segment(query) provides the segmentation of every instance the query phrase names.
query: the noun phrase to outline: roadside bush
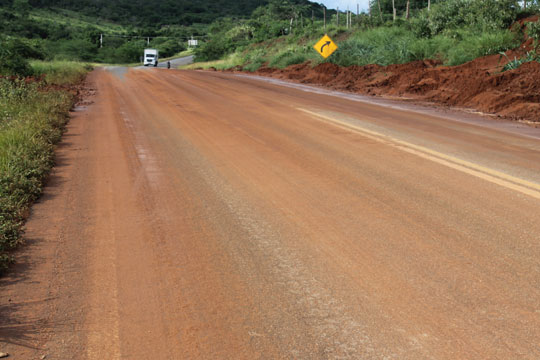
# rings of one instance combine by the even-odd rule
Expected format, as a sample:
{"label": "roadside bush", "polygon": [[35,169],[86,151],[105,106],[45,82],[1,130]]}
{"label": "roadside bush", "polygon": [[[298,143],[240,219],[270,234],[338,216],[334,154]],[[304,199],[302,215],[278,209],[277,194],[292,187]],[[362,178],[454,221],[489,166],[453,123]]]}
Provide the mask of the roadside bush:
{"label": "roadside bush", "polygon": [[[43,180],[50,170],[54,162],[54,144],[60,140],[63,129],[68,117],[68,113],[74,101],[74,97],[66,91],[46,90],[41,83],[28,83],[23,79],[10,80],[0,78],[0,273],[6,269],[10,261],[10,253],[21,241],[22,227],[25,216],[29,207],[41,194],[43,185]],[[77,79],[79,76],[71,76],[71,79]]]}
{"label": "roadside bush", "polygon": [[501,52],[501,56],[505,56],[508,61],[508,63],[503,67],[502,72],[519,68],[522,64],[529,62],[534,61],[540,62],[540,56],[535,53],[531,51],[532,52],[529,52],[524,56],[520,58],[514,57],[513,61],[503,52]]}
{"label": "roadside bush", "polygon": [[537,22],[532,22],[527,25],[527,32],[528,36],[532,38],[534,41],[534,47],[535,51],[537,51],[539,47],[540,43],[540,20],[535,21]]}
{"label": "roadside bush", "polygon": [[410,27],[415,36],[421,38],[430,38],[432,34],[432,31],[430,26],[430,22],[427,16],[427,12],[423,12],[416,17],[410,20]]}
{"label": "roadside bush", "polygon": [[20,39],[15,38],[10,41],[7,45],[11,51],[26,59],[36,59],[43,60],[45,57],[43,50],[34,44],[29,43],[32,40]]}
{"label": "roadside bush", "polygon": [[209,40],[202,43],[195,49],[194,54],[198,62],[199,61],[208,61],[215,60],[219,59],[225,55],[229,54],[234,47],[226,41],[222,41],[218,38],[214,38]]}
{"label": "roadside bush", "polygon": [[495,30],[508,29],[516,19],[518,12],[521,7],[517,0],[471,0],[468,9],[468,13],[466,17],[466,22],[473,27],[486,31],[491,30]]}
{"label": "roadside bush", "polygon": [[52,55],[53,59],[58,60],[87,61],[91,61],[95,58],[98,51],[98,46],[90,41],[82,39],[74,39],[70,40],[61,40],[54,42],[47,42],[48,49],[48,53]]}
{"label": "roadside bush", "polygon": [[418,37],[413,30],[408,30],[403,27],[393,27],[387,28],[381,27],[358,34],[339,44],[339,51],[330,57],[327,61],[343,66],[375,64],[383,65],[400,64],[416,60],[431,59],[438,59],[449,65],[459,65],[482,56],[498,53],[519,46],[520,40],[518,35],[508,30],[493,30],[482,32],[476,32],[464,30],[449,30],[432,38]]}
{"label": "roadside bush", "polygon": [[339,45],[339,51],[333,54],[333,58],[327,59],[331,62],[341,66],[364,65],[370,64],[370,62],[373,59],[372,54],[375,50],[374,46],[369,44],[354,40],[351,39],[344,42]]}
{"label": "roadside bush", "polygon": [[450,48],[454,46],[455,42],[451,39],[443,36],[439,36],[432,38],[418,38],[411,42],[409,46],[410,57],[411,61],[418,60],[430,59],[434,59],[444,61],[444,56]]}
{"label": "roadside bush", "polygon": [[[158,43],[151,45],[156,47],[159,51],[159,55],[164,58],[172,56],[187,49],[185,44],[178,41],[178,40],[169,39]],[[138,55],[142,54],[142,50]],[[140,59],[136,58],[135,60],[137,61]]]}
{"label": "roadside bush", "polygon": [[255,49],[244,53],[242,59],[242,63],[244,63],[243,69],[247,71],[253,72],[257,70],[266,62],[265,58],[267,54],[265,49],[259,48]]}
{"label": "roadside bush", "polygon": [[138,62],[140,61],[140,57],[143,53],[145,46],[145,42],[140,40],[135,41],[129,41],[125,42],[114,51],[114,57],[111,62],[116,63],[127,63]]}
{"label": "roadside bush", "polygon": [[448,65],[458,65],[472,60],[478,57],[499,53],[515,47],[519,46],[521,40],[514,34],[507,30],[499,30],[497,31],[485,32],[480,34],[470,33],[464,35],[462,41],[456,41],[456,44],[447,50],[447,52],[444,56]]}
{"label": "roadside bush", "polygon": [[396,27],[382,27],[364,32],[349,39],[339,44],[339,50],[327,60],[341,66],[376,64],[382,65],[397,64],[408,62],[414,59],[413,54],[409,49],[416,39],[413,33],[402,28]]}
{"label": "roadside bush", "polygon": [[27,49],[19,40],[0,40],[0,75],[5,76],[28,76],[32,75],[32,70],[27,60],[22,55],[20,52]]}
{"label": "roadside bush", "polygon": [[37,76],[43,76],[47,85],[58,85],[73,84],[82,82],[88,71],[92,70],[92,66],[78,62],[64,61],[45,61],[35,60],[30,62],[33,72]]}
{"label": "roadside bush", "polygon": [[315,53],[313,51],[311,48],[312,47],[294,48],[289,49],[269,58],[268,61],[268,66],[276,68],[284,68],[288,66],[303,63],[308,60],[312,60]]}
{"label": "roadside bush", "polygon": [[255,58],[250,62],[243,66],[243,70],[250,72],[254,72],[258,70],[265,62],[266,61],[262,58]]}
{"label": "roadside bush", "polygon": [[516,17],[519,8],[518,1],[514,0],[447,0],[434,5],[429,13],[424,9],[419,17],[429,19],[429,27],[432,35],[439,34],[448,29],[471,28],[478,30],[492,30],[505,29],[509,27]]}
{"label": "roadside bush", "polygon": [[303,53],[293,53],[283,59],[283,67],[287,67],[287,66],[299,64],[303,63],[309,59],[307,55]]}

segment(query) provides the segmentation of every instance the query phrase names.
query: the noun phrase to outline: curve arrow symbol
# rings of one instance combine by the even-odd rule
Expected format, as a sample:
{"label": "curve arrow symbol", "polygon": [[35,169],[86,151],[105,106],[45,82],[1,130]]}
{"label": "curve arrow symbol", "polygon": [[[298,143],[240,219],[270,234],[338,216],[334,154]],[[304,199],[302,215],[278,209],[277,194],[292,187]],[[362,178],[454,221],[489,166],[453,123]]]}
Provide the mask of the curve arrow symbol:
{"label": "curve arrow symbol", "polygon": [[320,52],[322,53],[325,46],[327,46],[331,44],[330,40],[329,42],[328,40],[326,43],[321,46]]}

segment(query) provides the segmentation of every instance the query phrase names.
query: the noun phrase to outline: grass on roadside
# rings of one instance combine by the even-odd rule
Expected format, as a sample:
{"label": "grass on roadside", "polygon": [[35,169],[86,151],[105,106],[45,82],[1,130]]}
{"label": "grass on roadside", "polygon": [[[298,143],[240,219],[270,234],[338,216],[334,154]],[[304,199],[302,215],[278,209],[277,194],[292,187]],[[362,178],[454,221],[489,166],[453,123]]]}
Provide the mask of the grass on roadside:
{"label": "grass on roadside", "polygon": [[450,30],[432,37],[420,36],[407,26],[382,26],[377,28],[348,30],[329,27],[328,32],[338,44],[338,50],[325,61],[311,48],[319,38],[321,34],[317,32],[292,36],[285,36],[259,44],[253,44],[239,49],[222,60],[193,64],[186,68],[205,68],[214,67],[218,69],[228,68],[240,65],[247,71],[255,71],[264,64],[274,68],[283,68],[308,61],[314,66],[322,62],[328,62],[343,66],[375,64],[383,65],[401,64],[417,60],[432,59],[440,60],[446,65],[459,65],[479,57],[494,54],[518,47],[521,41],[521,33],[506,29],[477,30],[465,29]]}
{"label": "grass on roadside", "polygon": [[85,77],[88,71],[92,69],[92,66],[88,64],[83,64],[79,62],[65,61],[49,61],[51,62],[35,60],[30,63],[30,64],[37,76],[43,75],[45,82],[49,85],[58,85],[75,84],[81,82]]}
{"label": "grass on roadside", "polygon": [[192,55],[193,55],[193,49],[189,49],[182,51],[172,56],[164,58],[159,57],[159,61],[162,62],[178,58],[185,57]]}
{"label": "grass on roadside", "polygon": [[185,70],[194,69],[207,69],[214,68],[218,70],[222,70],[232,68],[238,65],[242,64],[242,60],[238,54],[234,53],[221,60],[210,61],[204,62],[197,62],[187,65],[180,66],[179,69],[187,69]]}
{"label": "grass on roadside", "polygon": [[69,111],[75,100],[73,95],[67,91],[51,89],[48,85],[61,85],[74,84],[81,81],[88,69],[84,64],[46,63],[34,63],[36,74],[45,74],[45,80],[38,82],[29,82],[24,79],[11,80],[4,78],[0,79],[0,273],[7,269],[11,259],[10,253],[21,241],[23,223],[31,204],[41,195],[44,179],[54,165],[54,146],[60,139],[69,115]]}
{"label": "grass on roadside", "polygon": [[520,42],[518,35],[508,30],[494,30],[481,33],[464,30],[455,31],[429,38],[419,38],[411,31],[398,27],[383,27],[354,34],[343,42],[339,44],[340,48],[328,61],[341,66],[376,64],[382,65],[401,64],[417,60],[432,59],[442,60],[446,65],[459,65],[485,55],[495,54],[519,46]]}

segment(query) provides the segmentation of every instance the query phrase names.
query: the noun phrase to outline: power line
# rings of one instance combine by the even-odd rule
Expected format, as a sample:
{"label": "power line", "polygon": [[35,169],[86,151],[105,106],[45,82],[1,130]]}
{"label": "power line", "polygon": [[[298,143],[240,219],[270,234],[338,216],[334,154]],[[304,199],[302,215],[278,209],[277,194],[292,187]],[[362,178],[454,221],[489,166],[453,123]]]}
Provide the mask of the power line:
{"label": "power line", "polygon": [[193,35],[188,37],[180,36],[163,36],[159,35],[155,36],[149,36],[131,35],[109,34],[105,34],[101,33],[99,39],[101,49],[103,46],[103,39],[106,35],[106,37],[120,38],[139,39],[146,39],[148,45],[151,39],[156,39],[160,38],[167,39],[172,39],[185,40],[185,41],[205,38],[209,35]]}

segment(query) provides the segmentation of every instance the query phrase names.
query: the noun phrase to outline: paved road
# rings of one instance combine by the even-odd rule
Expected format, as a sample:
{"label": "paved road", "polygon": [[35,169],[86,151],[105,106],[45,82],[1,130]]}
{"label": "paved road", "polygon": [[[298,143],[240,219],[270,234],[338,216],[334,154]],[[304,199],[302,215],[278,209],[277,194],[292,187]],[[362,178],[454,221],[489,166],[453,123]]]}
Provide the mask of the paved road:
{"label": "paved road", "polygon": [[[183,65],[187,65],[193,63],[194,57],[195,56],[185,56],[187,57],[183,57],[170,60],[171,64],[171,67],[178,67]],[[166,65],[166,61],[165,64],[163,65]]]}
{"label": "paved road", "polygon": [[[186,65],[193,63],[194,58],[193,54],[189,56],[188,56],[172,59],[168,61],[171,63],[171,68],[178,68],[179,66]],[[158,68],[166,68],[167,66],[167,60],[162,60],[158,61]],[[148,68],[154,68],[152,67],[138,66],[137,69]]]}
{"label": "paved road", "polygon": [[104,70],[94,71],[89,82],[98,90],[89,108],[75,114],[58,154],[58,163],[42,201],[35,206],[28,225],[27,243],[12,274],[0,280],[0,350],[12,353],[14,358],[85,359],[540,359],[540,142],[534,129],[529,137],[444,118],[305,91],[229,74],[151,69],[131,70],[120,76]]}

